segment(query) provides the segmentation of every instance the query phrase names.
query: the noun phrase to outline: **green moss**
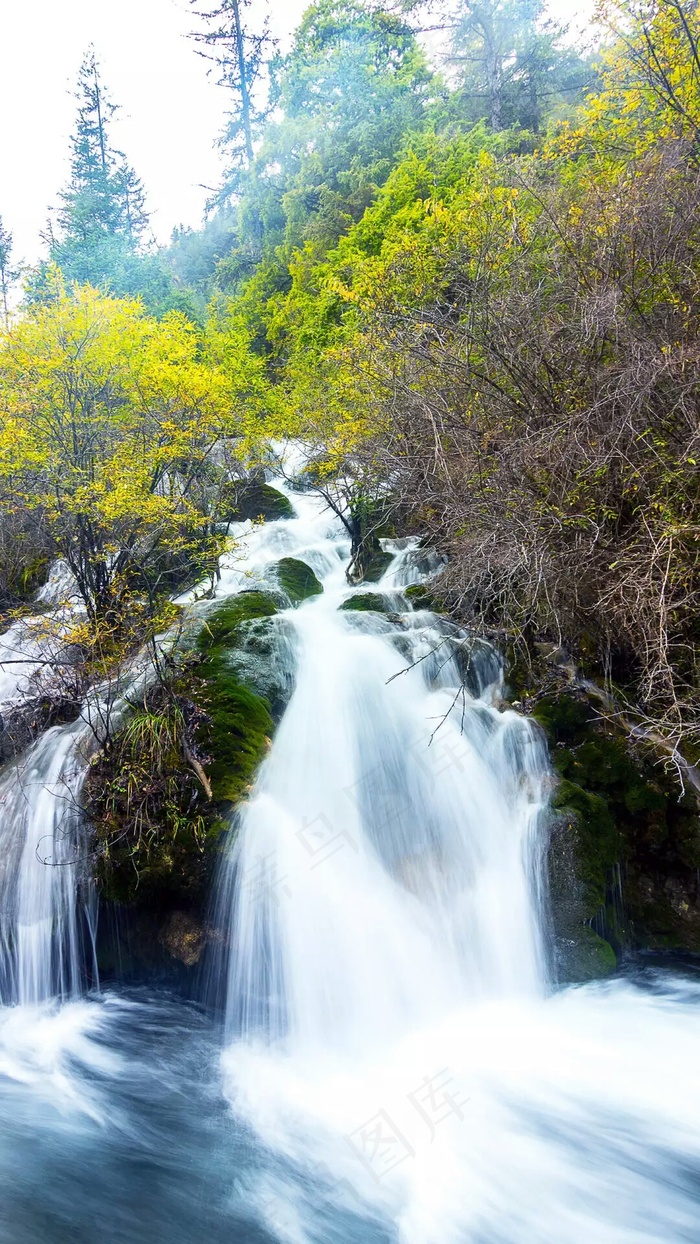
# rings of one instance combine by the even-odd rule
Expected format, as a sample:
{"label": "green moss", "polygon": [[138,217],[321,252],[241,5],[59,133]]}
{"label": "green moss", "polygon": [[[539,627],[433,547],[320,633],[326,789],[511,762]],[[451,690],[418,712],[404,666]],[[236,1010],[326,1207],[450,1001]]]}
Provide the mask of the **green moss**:
{"label": "green moss", "polygon": [[532,715],[545,730],[551,742],[555,744],[577,744],[589,736],[591,726],[596,717],[589,702],[565,694],[558,696],[547,696],[539,699]]}
{"label": "green moss", "polygon": [[22,600],[29,600],[47,582],[50,570],[50,559],[45,556],[38,556],[22,568],[17,581],[18,594]]}
{"label": "green moss", "polygon": [[270,618],[278,612],[279,605],[273,594],[257,590],[251,590],[242,592],[220,604],[208,614],[197,642],[200,651],[205,653],[216,647],[224,646],[231,649],[239,642],[242,624],[257,619]]}
{"label": "green moss", "polygon": [[237,522],[261,518],[267,521],[294,518],[293,506],[286,496],[263,481],[253,479],[229,481],[221,490],[218,519],[223,522]]}
{"label": "green moss", "polygon": [[87,813],[96,825],[98,885],[103,896],[114,902],[163,907],[172,902],[196,903],[204,900],[209,878],[207,843],[209,828],[208,802],[203,786],[188,759],[194,752],[192,733],[197,713],[193,704],[157,685],[91,765],[85,786]]}
{"label": "green moss", "polygon": [[424,584],[414,584],[404,589],[404,595],[417,610],[424,610],[439,611],[439,604],[431,593]]}
{"label": "green moss", "polygon": [[197,733],[200,743],[212,756],[207,768],[215,802],[236,804],[243,796],[267,750],[274,726],[268,702],[240,683],[236,673],[230,669],[222,655],[212,654],[203,671],[205,689],[199,700],[207,715],[207,720]]}
{"label": "green moss", "polygon": [[205,716],[198,730],[198,743],[210,758],[207,769],[215,802],[235,804],[242,797],[265,753],[274,728],[269,702],[244,683],[235,662],[235,650],[240,643],[243,629],[253,620],[268,619],[277,612],[276,602],[268,593],[253,591],[242,593],[223,604],[210,614],[199,637],[198,645],[203,659],[198,671],[201,685],[195,697]]}
{"label": "green moss", "polygon": [[570,827],[577,835],[579,877],[585,888],[584,900],[587,913],[591,918],[604,905],[607,875],[620,858],[624,846],[614,818],[605,799],[564,778],[559,784],[552,802],[553,806],[570,820]]}
{"label": "green moss", "polygon": [[386,613],[388,611],[386,599],[379,593],[361,593],[348,598],[340,607],[340,611],[366,611]]}
{"label": "green moss", "polygon": [[575,940],[568,941],[565,946],[560,948],[560,975],[564,982],[575,982],[582,983],[610,975],[617,969],[617,959],[613,947],[588,926],[582,926],[576,933]]}
{"label": "green moss", "polygon": [[[189,657],[167,687],[157,686],[147,693],[143,706],[137,707],[107,749],[93,762],[86,785],[87,812],[96,825],[98,848],[98,880],[102,894],[113,901],[163,910],[174,904],[202,906],[209,885],[213,863],[219,855],[228,810],[243,798],[267,749],[274,726],[268,701],[250,686],[235,663],[239,648],[250,628],[269,623],[279,607],[270,593],[244,592],[212,609],[197,639],[195,657]],[[211,800],[207,795],[201,769],[211,786]]]}
{"label": "green moss", "polygon": [[322,593],[324,588],[313,571],[306,563],[294,558],[288,557],[280,560],[277,566],[277,579],[280,586],[293,604],[298,604],[309,598]]}
{"label": "green moss", "polygon": [[[600,917],[603,930],[615,943],[693,949],[700,947],[700,919],[697,906],[697,878],[700,865],[700,837],[696,808],[690,795],[681,798],[674,777],[660,764],[658,755],[618,733],[610,723],[601,721],[594,705],[573,690],[539,699],[533,714],[546,731],[551,745],[552,762],[561,779],[552,804],[570,824],[574,873],[581,883],[580,899],[584,918]],[[619,877],[623,888],[622,908],[619,897]],[[622,866],[615,881],[613,867]]]}

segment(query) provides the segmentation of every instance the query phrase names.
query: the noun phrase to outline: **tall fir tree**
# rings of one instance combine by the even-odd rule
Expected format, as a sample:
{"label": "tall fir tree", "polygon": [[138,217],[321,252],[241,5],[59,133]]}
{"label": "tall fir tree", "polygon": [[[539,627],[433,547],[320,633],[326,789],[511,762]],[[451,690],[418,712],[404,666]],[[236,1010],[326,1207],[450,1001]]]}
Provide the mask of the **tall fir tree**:
{"label": "tall fir tree", "polygon": [[149,221],[142,184],[122,153],[111,146],[109,131],[110,123],[117,109],[104,88],[94,50],[90,48],[83,61],[79,74],[76,95],[78,108],[75,132],[71,139],[71,171],[69,183],[60,194],[61,206],[57,216],[57,230],[51,229],[49,236],[50,260],[59,266],[68,280],[96,285],[119,284],[119,272],[142,240]]}

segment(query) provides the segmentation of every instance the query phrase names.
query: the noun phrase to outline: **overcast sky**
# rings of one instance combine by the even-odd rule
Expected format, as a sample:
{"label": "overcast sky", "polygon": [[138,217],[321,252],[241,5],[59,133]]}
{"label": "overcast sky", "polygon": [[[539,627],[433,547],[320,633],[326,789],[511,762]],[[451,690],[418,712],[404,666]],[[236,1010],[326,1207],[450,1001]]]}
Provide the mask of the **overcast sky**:
{"label": "overcast sky", "polygon": [[[187,36],[194,23],[186,0],[0,0],[0,216],[14,235],[16,258],[34,262],[42,252],[40,234],[67,174],[68,142],[75,116],[74,85],[81,60],[90,42],[95,47],[111,97],[122,108],[112,124],[113,145],[124,151],[146,186],[154,231],[159,241],[167,241],[175,224],[199,225],[208,187],[218,184],[221,164],[213,143],[221,126],[225,94],[207,78],[206,65]],[[273,31],[286,42],[306,5],[306,0],[270,0]],[[551,8],[561,20],[575,19],[590,7],[590,0],[552,0]]]}

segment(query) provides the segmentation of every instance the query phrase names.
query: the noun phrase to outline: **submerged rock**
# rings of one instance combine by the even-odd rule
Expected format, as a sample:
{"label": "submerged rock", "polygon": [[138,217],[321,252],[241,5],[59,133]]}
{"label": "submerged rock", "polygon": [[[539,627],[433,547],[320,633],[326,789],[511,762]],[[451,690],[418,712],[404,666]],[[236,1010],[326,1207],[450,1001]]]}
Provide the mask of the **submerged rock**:
{"label": "submerged rock", "polygon": [[584,926],[577,930],[574,937],[560,939],[556,948],[557,967],[559,978],[562,983],[583,983],[613,974],[617,967],[617,958],[612,946],[589,926]]}

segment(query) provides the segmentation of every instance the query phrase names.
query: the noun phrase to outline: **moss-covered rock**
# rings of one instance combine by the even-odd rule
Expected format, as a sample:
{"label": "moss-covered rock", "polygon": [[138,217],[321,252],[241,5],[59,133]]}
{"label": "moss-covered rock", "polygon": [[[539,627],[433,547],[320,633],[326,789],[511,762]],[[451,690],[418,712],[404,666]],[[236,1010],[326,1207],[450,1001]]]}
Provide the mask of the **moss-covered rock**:
{"label": "moss-covered rock", "polygon": [[265,619],[275,616],[279,608],[279,602],[272,593],[256,590],[251,590],[242,592],[216,605],[207,615],[197,641],[199,652],[206,653],[212,649],[223,646],[229,649],[234,648],[240,640],[242,625],[253,620]]}
{"label": "moss-covered rock", "polygon": [[208,848],[219,835],[213,832],[213,810],[198,769],[207,756],[197,753],[195,741],[199,712],[193,701],[176,694],[172,687],[156,686],[148,692],[104,750],[93,758],[84,788],[87,814],[95,826],[96,874],[100,894],[112,902],[166,909],[172,904],[203,902],[209,877]]}
{"label": "moss-covered rock", "polygon": [[559,976],[562,983],[578,982],[582,983],[608,976],[617,969],[617,957],[612,946],[588,926],[582,926],[573,939],[562,939],[557,948]]}
{"label": "moss-covered rock", "polygon": [[552,803],[574,846],[574,870],[579,884],[578,903],[579,921],[593,919],[614,945],[700,951],[700,824],[694,798],[679,791],[674,775],[667,773],[656,754],[616,732],[614,726],[601,719],[596,707],[580,689],[571,688],[541,697],[534,706],[534,716],[548,734],[553,765],[560,779]]}
{"label": "moss-covered rock", "polygon": [[340,607],[340,611],[365,611],[385,613],[391,611],[386,598],[379,593],[359,593],[345,600]]}
{"label": "moss-covered rock", "polygon": [[439,611],[439,605],[434,596],[424,584],[414,584],[403,589],[404,595],[415,609],[422,610]]}
{"label": "moss-covered rock", "polygon": [[267,592],[243,592],[221,605],[209,615],[197,642],[203,660],[198,670],[199,685],[195,698],[204,715],[197,734],[199,744],[209,757],[207,768],[214,802],[235,805],[244,794],[267,749],[274,727],[269,702],[243,682],[235,662],[235,651],[240,644],[243,627],[250,621],[271,618],[278,611],[274,599]]}
{"label": "moss-covered rock", "polygon": [[323,587],[312,569],[303,561],[290,557],[280,559],[276,567],[276,576],[280,587],[285,593],[293,605],[299,604],[308,599],[323,592]]}
{"label": "moss-covered rock", "polygon": [[362,582],[375,583],[381,579],[393,560],[393,555],[380,549],[376,549],[365,560],[363,564]]}
{"label": "moss-covered rock", "polygon": [[212,871],[228,827],[227,812],[244,797],[267,750],[274,725],[269,703],[247,680],[237,658],[251,626],[269,624],[277,612],[277,602],[269,593],[245,592],[212,608],[197,638],[195,652],[184,656],[169,682],[152,687],[91,766],[86,785],[86,809],[96,828],[97,877],[101,894],[111,901],[166,912],[174,907],[199,909],[205,901]]}
{"label": "moss-covered rock", "polygon": [[255,478],[247,479],[230,481],[223,486],[220,497],[217,519],[222,522],[236,522],[259,519],[270,521],[294,518],[293,506],[286,496],[262,480]]}
{"label": "moss-covered rock", "polygon": [[585,917],[592,918],[604,904],[608,873],[620,858],[623,847],[623,840],[605,799],[567,780],[561,780],[552,801],[553,807],[561,812],[569,820],[571,829],[577,829],[578,856],[578,875],[584,886]]}

